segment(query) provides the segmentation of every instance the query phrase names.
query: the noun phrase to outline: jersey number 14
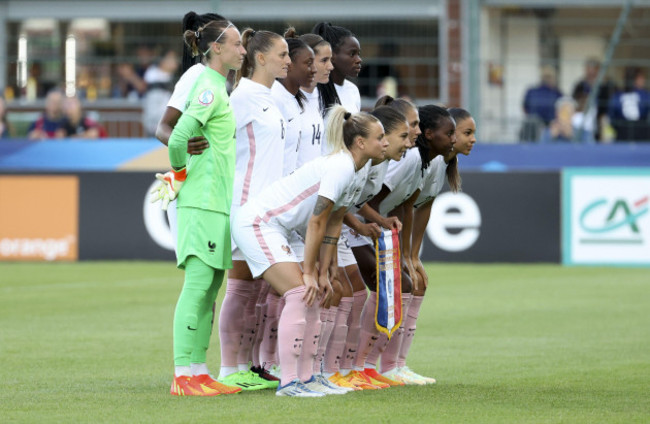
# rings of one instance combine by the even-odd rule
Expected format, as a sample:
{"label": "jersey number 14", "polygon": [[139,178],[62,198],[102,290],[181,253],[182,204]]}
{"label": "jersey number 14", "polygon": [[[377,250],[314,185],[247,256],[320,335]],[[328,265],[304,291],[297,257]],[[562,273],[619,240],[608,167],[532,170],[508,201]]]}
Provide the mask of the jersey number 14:
{"label": "jersey number 14", "polygon": [[312,124],[313,133],[312,136],[312,145],[316,144],[316,141],[320,146],[321,142],[321,131],[320,124]]}

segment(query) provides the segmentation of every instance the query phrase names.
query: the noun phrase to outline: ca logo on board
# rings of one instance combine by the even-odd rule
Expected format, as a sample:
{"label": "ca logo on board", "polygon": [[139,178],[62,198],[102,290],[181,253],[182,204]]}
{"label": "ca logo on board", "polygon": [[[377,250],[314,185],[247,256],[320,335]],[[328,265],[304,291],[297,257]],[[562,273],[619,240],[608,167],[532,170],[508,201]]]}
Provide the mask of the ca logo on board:
{"label": "ca logo on board", "polygon": [[[604,198],[597,199],[585,206],[579,217],[579,224],[585,235],[579,241],[584,244],[642,244],[643,240],[639,219],[648,213],[648,195],[635,201],[619,198],[609,201]],[[616,237],[609,236],[616,231]]]}

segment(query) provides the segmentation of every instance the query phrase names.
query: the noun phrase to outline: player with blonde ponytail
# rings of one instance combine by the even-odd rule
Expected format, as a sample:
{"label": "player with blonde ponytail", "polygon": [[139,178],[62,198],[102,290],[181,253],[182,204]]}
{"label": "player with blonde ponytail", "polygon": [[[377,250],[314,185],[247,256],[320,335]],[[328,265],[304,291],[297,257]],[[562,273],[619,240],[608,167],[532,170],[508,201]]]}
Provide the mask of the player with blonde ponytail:
{"label": "player with blonde ponytail", "polygon": [[[362,171],[369,160],[383,158],[387,147],[382,125],[377,119],[366,113],[351,114],[338,105],[329,113],[327,135],[332,153],[309,162],[291,174],[272,184],[240,208],[233,220],[233,238],[243,253],[254,278],[263,277],[285,300],[285,306],[279,320],[278,345],[281,374],[281,384],[276,393],[279,396],[318,397],[326,393],[315,388],[319,383],[311,368],[300,365],[300,358],[305,348],[315,357],[319,329],[318,298],[323,305],[331,295],[330,277],[338,272],[335,252],[344,214],[355,201],[366,179]],[[289,239],[293,230],[305,239],[304,268],[300,268],[298,259],[290,248]]]}

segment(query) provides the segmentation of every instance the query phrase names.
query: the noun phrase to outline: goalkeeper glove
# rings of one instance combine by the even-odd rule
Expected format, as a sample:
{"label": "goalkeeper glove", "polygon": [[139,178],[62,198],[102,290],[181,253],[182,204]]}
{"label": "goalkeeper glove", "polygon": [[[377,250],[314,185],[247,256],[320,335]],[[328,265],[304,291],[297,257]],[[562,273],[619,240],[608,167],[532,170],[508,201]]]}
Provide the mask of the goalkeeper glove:
{"label": "goalkeeper glove", "polygon": [[170,202],[176,199],[184,181],[187,176],[186,168],[185,167],[180,170],[172,170],[163,174],[157,172],[156,177],[161,183],[151,191],[152,196],[151,201],[153,203],[159,200],[162,200],[162,209],[166,211],[168,208]]}

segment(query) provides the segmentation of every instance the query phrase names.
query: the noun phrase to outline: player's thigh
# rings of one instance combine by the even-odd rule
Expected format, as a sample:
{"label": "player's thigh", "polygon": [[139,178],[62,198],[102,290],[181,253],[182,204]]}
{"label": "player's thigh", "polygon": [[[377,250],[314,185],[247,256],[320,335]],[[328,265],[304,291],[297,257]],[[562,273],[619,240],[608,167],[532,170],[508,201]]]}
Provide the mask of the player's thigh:
{"label": "player's thigh", "polygon": [[356,258],[358,268],[364,283],[372,291],[376,291],[377,278],[376,271],[376,257],[374,249],[371,245],[364,245],[351,248]]}
{"label": "player's thigh", "polygon": [[345,272],[351,285],[352,291],[355,292],[366,290],[366,286],[362,277],[361,273],[357,264],[353,265],[347,266],[345,268]]}
{"label": "player's thigh", "polygon": [[348,278],[344,268],[338,268],[338,280],[339,280],[341,284],[342,294],[341,292],[342,297],[352,297],[353,293],[352,286]]}
{"label": "player's thigh", "polygon": [[262,278],[281,296],[283,296],[286,292],[295,288],[303,286],[302,271],[298,263],[296,262],[279,262],[272,265],[262,273]]}
{"label": "player's thigh", "polygon": [[233,260],[233,268],[228,271],[228,279],[235,279],[252,281],[253,277],[251,272],[247,264],[244,260]]}

